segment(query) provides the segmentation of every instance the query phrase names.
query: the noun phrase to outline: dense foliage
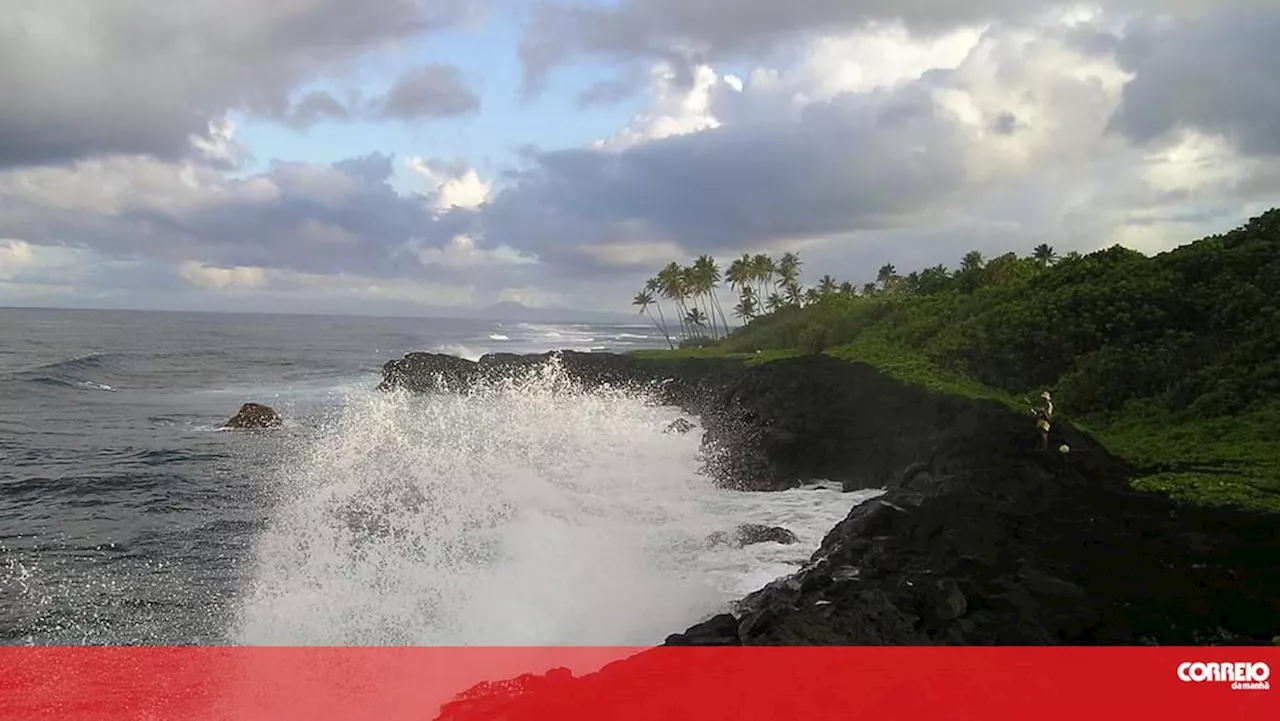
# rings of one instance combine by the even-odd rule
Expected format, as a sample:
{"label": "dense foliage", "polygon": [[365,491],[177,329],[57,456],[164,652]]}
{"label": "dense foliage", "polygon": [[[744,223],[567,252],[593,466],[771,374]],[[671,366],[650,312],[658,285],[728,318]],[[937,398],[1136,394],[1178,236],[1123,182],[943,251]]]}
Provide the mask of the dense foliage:
{"label": "dense foliage", "polygon": [[1151,257],[1119,247],[1062,259],[1004,256],[985,263],[972,257],[956,274],[938,268],[909,276],[872,295],[831,294],[803,307],[789,306],[741,327],[719,345],[726,352],[789,348],[813,352],[872,338],[914,349],[939,366],[1015,395],[1053,388],[1062,405],[1080,414],[1156,412],[1198,417],[1219,416],[1259,408],[1280,396],[1280,210],[1273,210],[1236,229]]}

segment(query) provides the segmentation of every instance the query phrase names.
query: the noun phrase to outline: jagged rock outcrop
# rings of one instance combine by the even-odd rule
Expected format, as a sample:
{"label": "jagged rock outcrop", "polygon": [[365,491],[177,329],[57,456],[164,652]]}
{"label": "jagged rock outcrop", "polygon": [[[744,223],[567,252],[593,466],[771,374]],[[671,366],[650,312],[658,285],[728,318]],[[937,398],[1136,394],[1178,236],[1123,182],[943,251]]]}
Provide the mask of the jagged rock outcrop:
{"label": "jagged rock outcrop", "polygon": [[[882,485],[888,492],[856,507],[828,534],[805,568],[744,598],[734,610],[736,633],[722,614],[667,641],[678,645],[1077,644],[1264,643],[1280,631],[1280,565],[1264,560],[1280,549],[1279,519],[1244,512],[1181,507],[1165,498],[1130,491],[1125,483],[1132,470],[1090,438],[1063,422],[1055,425],[1054,451],[1039,452],[1029,419],[998,404],[940,396],[870,380],[862,368],[847,370],[849,388],[832,376],[806,375],[806,379],[823,378],[828,404],[807,414],[824,422],[805,428],[804,413],[793,412],[794,385],[781,365],[745,377],[734,391],[742,406],[775,419],[750,430],[760,452],[738,461],[749,474],[772,473],[781,480],[805,473],[837,475],[854,487]],[[893,398],[868,398],[868,385]],[[1072,449],[1065,456],[1055,448],[1063,442]]]}
{"label": "jagged rock outcrop", "polygon": [[464,391],[503,380],[530,381],[549,374],[554,364],[562,370],[563,377],[571,380],[580,388],[592,389],[607,387],[649,394],[660,403],[683,407],[692,415],[713,410],[718,392],[729,380],[744,372],[744,366],[736,361],[721,359],[646,360],[627,355],[570,351],[557,351],[549,353],[524,355],[504,353],[487,354],[474,361],[444,354],[417,352],[384,363],[380,389],[386,391],[400,389],[421,393]]}
{"label": "jagged rock outcrop", "polygon": [[785,545],[796,544],[800,540],[791,530],[778,526],[768,526],[760,524],[739,524],[731,534],[722,531],[711,534],[707,541],[711,545],[733,545],[740,548],[749,545],[764,543],[775,543]]}
{"label": "jagged rock outcrop", "polygon": [[223,427],[235,429],[260,429],[277,427],[283,423],[282,418],[276,410],[266,405],[250,402],[243,405],[236,414],[225,423]]}

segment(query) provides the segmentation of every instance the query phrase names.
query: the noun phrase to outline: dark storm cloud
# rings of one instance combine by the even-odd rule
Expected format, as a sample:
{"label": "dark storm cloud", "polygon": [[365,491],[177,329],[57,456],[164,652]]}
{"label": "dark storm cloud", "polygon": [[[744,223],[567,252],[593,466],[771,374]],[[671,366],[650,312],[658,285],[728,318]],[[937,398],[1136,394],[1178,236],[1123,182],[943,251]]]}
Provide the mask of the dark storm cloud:
{"label": "dark storm cloud", "polygon": [[1134,26],[1118,45],[1117,59],[1124,69],[1137,75],[1125,86],[1121,105],[1112,120],[1112,127],[1139,143],[1151,142],[1181,128],[1194,128],[1212,134],[1222,134],[1246,155],[1268,155],[1280,153],[1280,12],[1279,5],[1268,12],[1224,12],[1204,18],[1144,23]]}
{"label": "dark storm cloud", "polygon": [[[691,252],[723,252],[777,240],[876,227],[942,198],[964,182],[963,141],[952,121],[936,113],[933,102],[921,88],[909,87],[888,94],[846,95],[807,108],[797,123],[775,122],[736,125],[644,143],[619,152],[596,150],[567,150],[538,154],[534,166],[483,210],[483,227],[488,236],[562,262],[590,265],[576,246],[670,239]],[[881,111],[886,104],[900,111],[889,119]]]}
{"label": "dark storm cloud", "polygon": [[[1018,22],[1051,8],[1071,4],[1049,0],[623,0],[615,3],[561,1],[538,5],[520,47],[527,91],[540,88],[549,70],[579,55],[593,55],[614,60],[667,60],[678,66],[759,54],[792,41],[804,33],[850,30],[874,21],[900,21],[913,31],[922,34],[940,33],[963,24],[997,21]],[[1169,13],[1173,14],[1225,8],[1275,9],[1275,0],[1103,0],[1099,4],[1108,11]]]}
{"label": "dark storm cloud", "polygon": [[380,116],[408,120],[428,117],[446,117],[462,115],[477,111],[480,106],[480,98],[467,84],[460,69],[455,66],[433,64],[419,67],[406,73],[396,82],[381,101],[379,110]]}
{"label": "dark storm cloud", "polygon": [[537,7],[520,49],[527,87],[537,87],[551,68],[579,54],[592,54],[618,59],[658,59],[694,62],[737,54],[759,52],[798,33],[852,27],[870,20],[904,17],[916,27],[926,30],[940,30],[958,23],[1036,6],[1036,0],[959,0],[951,2],[932,0],[745,0],[626,0],[606,6],[596,3],[545,3]]}
{"label": "dark storm cloud", "polygon": [[[173,160],[189,151],[188,136],[207,132],[209,121],[234,108],[289,121],[291,93],[300,83],[337,70],[353,57],[386,43],[445,28],[468,18],[483,0],[293,0],[186,0],[177,3],[148,0],[40,0],[0,14],[0,159],[0,167],[62,162],[110,153],[140,153]],[[334,106],[318,96],[301,101],[301,117],[337,112]]]}

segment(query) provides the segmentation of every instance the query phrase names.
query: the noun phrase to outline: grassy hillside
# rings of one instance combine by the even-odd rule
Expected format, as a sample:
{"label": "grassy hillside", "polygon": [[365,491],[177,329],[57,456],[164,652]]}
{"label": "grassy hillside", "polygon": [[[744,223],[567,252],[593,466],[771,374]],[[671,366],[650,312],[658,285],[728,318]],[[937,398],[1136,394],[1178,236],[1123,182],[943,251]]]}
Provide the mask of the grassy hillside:
{"label": "grassy hillside", "polygon": [[761,361],[789,354],[818,352],[868,362],[906,381],[953,393],[995,398],[1021,408],[1043,389],[1052,389],[1059,416],[1088,429],[1112,449],[1144,469],[1134,486],[1164,492],[1186,501],[1280,509],[1280,311],[1280,212],[1277,208],[1239,228],[1151,257],[1119,247],[1057,260],[1051,248],[1042,245],[1031,258],[1009,254],[988,261],[971,252],[955,273],[939,266],[900,277],[891,265],[881,269],[879,284],[856,291],[829,278],[803,294],[792,283],[791,301],[765,315],[755,315],[743,294],[749,323],[716,339],[687,339],[697,347],[659,354],[734,355]]}

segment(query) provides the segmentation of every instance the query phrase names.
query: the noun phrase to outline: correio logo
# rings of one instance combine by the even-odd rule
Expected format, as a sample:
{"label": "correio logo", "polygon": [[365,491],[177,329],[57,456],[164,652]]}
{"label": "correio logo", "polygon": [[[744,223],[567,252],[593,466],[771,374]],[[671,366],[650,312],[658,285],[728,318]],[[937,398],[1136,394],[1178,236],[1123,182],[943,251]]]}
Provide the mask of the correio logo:
{"label": "correio logo", "polygon": [[1191,683],[1213,682],[1218,683],[1230,683],[1233,690],[1269,690],[1270,668],[1266,662],[1243,662],[1229,663],[1207,662],[1184,662],[1177,667],[1177,674],[1181,681]]}

